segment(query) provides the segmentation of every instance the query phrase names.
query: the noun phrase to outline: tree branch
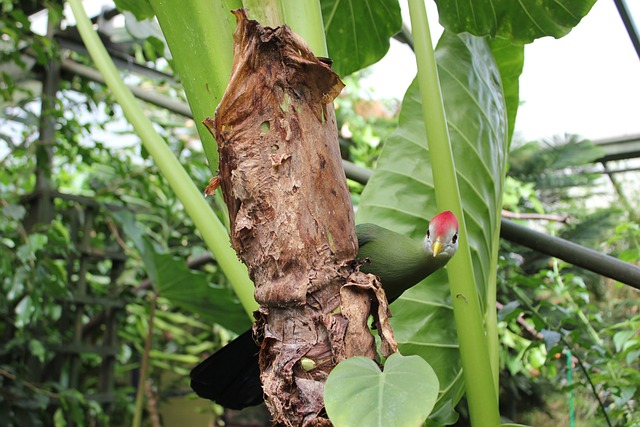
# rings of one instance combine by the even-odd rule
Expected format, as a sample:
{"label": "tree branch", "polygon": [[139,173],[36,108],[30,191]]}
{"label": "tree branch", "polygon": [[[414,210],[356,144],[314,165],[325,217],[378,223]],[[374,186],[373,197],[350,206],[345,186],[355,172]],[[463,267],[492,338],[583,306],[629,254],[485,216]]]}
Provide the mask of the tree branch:
{"label": "tree branch", "polygon": [[[55,399],[61,399],[59,394],[39,387],[29,382],[22,380],[22,384],[27,388],[38,394],[42,394]],[[0,369],[0,376],[3,376],[9,379],[15,381],[19,381],[16,375],[7,371],[3,369]]]}
{"label": "tree branch", "polygon": [[524,213],[512,212],[502,209],[502,217],[510,219],[531,220],[543,220],[567,223],[569,217],[566,215],[542,214],[534,213]]}

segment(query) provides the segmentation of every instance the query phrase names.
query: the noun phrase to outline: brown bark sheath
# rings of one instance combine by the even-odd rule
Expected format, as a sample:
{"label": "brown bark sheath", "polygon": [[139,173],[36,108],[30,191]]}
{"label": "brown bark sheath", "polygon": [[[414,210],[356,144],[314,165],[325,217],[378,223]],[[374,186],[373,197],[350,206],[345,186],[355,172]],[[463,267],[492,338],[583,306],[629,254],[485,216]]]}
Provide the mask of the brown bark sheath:
{"label": "brown bark sheath", "polygon": [[[215,120],[204,120],[217,141],[220,155],[219,180],[230,215],[232,245],[248,268],[256,287],[255,296],[261,307],[257,314],[256,334],[263,338],[260,354],[261,375],[266,401],[276,423],[288,425],[331,425],[322,415],[324,380],[337,361],[352,355],[367,355],[375,359],[375,344],[366,324],[372,300],[377,300],[382,319],[381,330],[390,331],[386,326],[386,300],[373,276],[353,272],[357,247],[352,206],[340,158],[335,117],[332,102],[344,85],[330,67],[316,58],[305,43],[287,27],[263,28],[255,21],[248,20],[243,10],[233,11],[238,21],[235,35],[234,62],[229,86],[216,112]],[[331,314],[342,306],[342,314]]]}

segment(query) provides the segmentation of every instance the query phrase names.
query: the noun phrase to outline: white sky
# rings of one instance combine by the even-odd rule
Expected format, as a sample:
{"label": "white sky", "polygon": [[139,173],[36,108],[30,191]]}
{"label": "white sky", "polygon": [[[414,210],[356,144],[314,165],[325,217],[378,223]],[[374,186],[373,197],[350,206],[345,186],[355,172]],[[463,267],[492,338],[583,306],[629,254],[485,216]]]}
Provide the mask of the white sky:
{"label": "white sky", "polygon": [[[521,103],[516,123],[516,130],[527,140],[543,138],[566,133],[574,133],[589,139],[595,139],[640,133],[640,62],[612,0],[599,0],[590,12],[572,32],[558,40],[548,37],[537,40],[525,48],[525,65],[520,81],[520,95]],[[372,67],[373,74],[367,80],[367,85],[371,85],[379,96],[401,98],[416,74],[415,58],[408,47],[394,41],[390,53],[380,62]],[[437,10],[433,2],[427,0],[427,8],[434,44],[442,30],[437,23]],[[640,25],[640,0],[627,0],[628,5],[636,18],[636,25]],[[409,23],[406,1],[401,1],[405,23]]]}

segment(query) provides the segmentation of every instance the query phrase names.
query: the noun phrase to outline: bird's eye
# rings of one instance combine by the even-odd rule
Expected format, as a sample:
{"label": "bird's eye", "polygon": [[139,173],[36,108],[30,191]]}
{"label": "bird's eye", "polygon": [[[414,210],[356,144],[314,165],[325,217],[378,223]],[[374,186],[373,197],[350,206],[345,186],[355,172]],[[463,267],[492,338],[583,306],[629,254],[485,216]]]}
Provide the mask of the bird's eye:
{"label": "bird's eye", "polygon": [[458,234],[454,234],[452,238],[452,243],[454,244],[456,243],[458,238]]}
{"label": "bird's eye", "polygon": [[430,238],[430,230],[427,230],[426,237],[429,238]]}

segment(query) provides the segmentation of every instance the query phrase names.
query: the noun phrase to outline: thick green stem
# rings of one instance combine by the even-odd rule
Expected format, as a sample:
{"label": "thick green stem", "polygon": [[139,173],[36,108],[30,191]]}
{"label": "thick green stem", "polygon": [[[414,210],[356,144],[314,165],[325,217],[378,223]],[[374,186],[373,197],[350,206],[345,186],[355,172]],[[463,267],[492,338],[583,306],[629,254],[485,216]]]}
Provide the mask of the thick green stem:
{"label": "thick green stem", "polygon": [[269,26],[273,27],[286,24],[297,34],[301,36],[311,48],[315,55],[324,57],[328,56],[322,15],[320,1],[318,0],[244,0],[243,3],[248,12],[249,17],[258,21],[264,26]]}
{"label": "thick green stem", "polygon": [[235,26],[235,19],[229,11],[243,6],[240,0],[149,0],[152,6],[162,30],[173,58],[173,67],[181,79],[211,171],[215,174],[218,168],[218,159],[217,146],[214,139],[202,122],[207,116],[213,116],[215,109],[223,95],[229,80],[233,59],[233,33]]}
{"label": "thick green stem", "polygon": [[263,27],[270,27],[274,28],[281,25],[284,22],[280,6],[280,0],[243,0],[243,5],[247,12],[247,15],[250,19],[258,21]]}
{"label": "thick green stem", "polygon": [[500,423],[497,396],[485,332],[482,312],[476,288],[471,257],[453,157],[451,149],[437,70],[425,7],[423,0],[409,0],[409,5],[418,70],[418,76],[428,143],[431,156],[433,176],[439,210],[448,209],[454,212],[460,220],[460,235],[458,252],[449,263],[448,268],[455,319],[466,386],[466,393],[472,426],[489,426],[494,427]]}
{"label": "thick green stem", "polygon": [[77,27],[90,54],[129,121],[134,127],[143,144],[182,203],[232,286],[243,306],[251,318],[253,312],[258,306],[253,297],[253,286],[248,276],[246,268],[238,259],[235,251],[231,248],[227,232],[189,176],[165,142],[158,134],[141,109],[133,95],[123,82],[119,75],[104,46],[93,29],[89,20],[79,0],[69,0],[72,9],[77,22]]}
{"label": "thick green stem", "polygon": [[320,0],[280,0],[284,21],[294,32],[302,37],[307,43],[316,56],[327,57],[328,55],[322,14],[321,9]]}

